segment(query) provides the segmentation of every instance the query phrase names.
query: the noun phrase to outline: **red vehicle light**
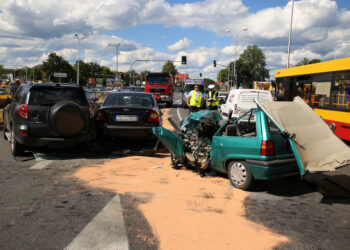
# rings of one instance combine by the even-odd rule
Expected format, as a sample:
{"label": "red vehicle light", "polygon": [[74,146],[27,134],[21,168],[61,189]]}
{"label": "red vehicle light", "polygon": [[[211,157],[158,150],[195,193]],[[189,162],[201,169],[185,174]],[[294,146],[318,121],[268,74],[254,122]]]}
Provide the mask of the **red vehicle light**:
{"label": "red vehicle light", "polygon": [[100,121],[105,121],[106,119],[105,115],[103,110],[98,110],[97,116],[97,120]]}
{"label": "red vehicle light", "polygon": [[28,119],[28,104],[21,104],[18,111],[20,116],[25,119]]}
{"label": "red vehicle light", "polygon": [[273,141],[269,140],[270,141],[262,141],[261,148],[261,155],[264,156],[269,156],[274,155],[274,145]]}
{"label": "red vehicle light", "polygon": [[148,119],[148,122],[158,122],[160,121],[158,112],[157,111],[152,109],[150,112]]}
{"label": "red vehicle light", "polygon": [[28,131],[26,130],[19,130],[19,133],[22,135],[28,135]]}

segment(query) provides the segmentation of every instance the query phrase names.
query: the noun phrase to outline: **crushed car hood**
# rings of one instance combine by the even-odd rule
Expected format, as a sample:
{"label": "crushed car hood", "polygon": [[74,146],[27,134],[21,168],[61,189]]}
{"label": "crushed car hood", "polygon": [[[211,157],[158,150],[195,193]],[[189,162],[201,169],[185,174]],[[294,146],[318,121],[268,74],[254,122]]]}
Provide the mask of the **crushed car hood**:
{"label": "crushed car hood", "polygon": [[214,111],[201,111],[190,114],[187,118],[184,119],[184,120],[181,127],[181,130],[183,130],[187,128],[190,129],[194,128],[198,125],[201,120],[211,119],[215,121],[219,121],[223,119],[222,117],[218,112]]}
{"label": "crushed car hood", "polygon": [[263,110],[266,115],[277,125],[282,132],[289,136],[292,147],[296,148],[297,152],[294,153],[299,165],[301,164],[305,171],[310,173],[315,172],[332,171],[340,167],[350,164],[350,148],[340,139],[334,134],[322,118],[315,113],[300,97],[296,97],[293,102],[273,102],[261,103],[257,102],[259,108]]}

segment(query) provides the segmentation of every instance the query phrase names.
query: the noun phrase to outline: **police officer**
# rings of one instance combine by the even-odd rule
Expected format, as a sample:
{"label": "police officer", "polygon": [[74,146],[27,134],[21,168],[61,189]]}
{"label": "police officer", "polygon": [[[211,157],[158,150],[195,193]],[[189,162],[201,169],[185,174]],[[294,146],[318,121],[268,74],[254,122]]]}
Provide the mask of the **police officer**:
{"label": "police officer", "polygon": [[202,99],[202,94],[199,90],[199,86],[197,85],[195,85],[194,90],[192,90],[189,94],[187,98],[187,104],[189,108],[189,112],[190,114],[194,112],[198,112],[203,100]]}
{"label": "police officer", "polygon": [[208,96],[209,98],[207,99],[208,103],[208,109],[211,110],[217,110],[218,106],[219,106],[218,91],[215,90],[215,86],[214,84],[210,84],[208,87],[209,91]]}

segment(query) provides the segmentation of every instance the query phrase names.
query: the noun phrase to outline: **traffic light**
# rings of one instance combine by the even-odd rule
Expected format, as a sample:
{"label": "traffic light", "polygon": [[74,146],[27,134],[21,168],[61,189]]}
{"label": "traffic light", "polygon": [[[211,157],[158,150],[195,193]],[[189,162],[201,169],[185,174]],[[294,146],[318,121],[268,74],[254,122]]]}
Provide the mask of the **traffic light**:
{"label": "traffic light", "polygon": [[123,84],[124,80],[124,74],[122,72],[120,76],[120,80]]}
{"label": "traffic light", "polygon": [[187,63],[187,57],[186,56],[182,56],[182,60],[181,60],[183,65],[186,65]]}
{"label": "traffic light", "polygon": [[216,60],[213,60],[213,66],[216,67]]}
{"label": "traffic light", "polygon": [[202,73],[198,74],[201,76],[199,77],[202,77]]}

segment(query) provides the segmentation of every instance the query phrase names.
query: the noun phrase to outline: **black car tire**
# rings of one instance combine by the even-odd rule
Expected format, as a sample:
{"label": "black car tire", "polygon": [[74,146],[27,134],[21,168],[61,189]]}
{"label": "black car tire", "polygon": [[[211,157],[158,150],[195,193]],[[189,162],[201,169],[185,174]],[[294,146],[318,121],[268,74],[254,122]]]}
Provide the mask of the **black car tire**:
{"label": "black car tire", "polygon": [[11,130],[11,140],[10,138],[11,146],[11,152],[13,156],[19,156],[23,154],[24,153],[24,149],[23,145],[22,145],[15,140],[17,139],[15,139],[13,130]]}
{"label": "black car tire", "polygon": [[49,118],[52,129],[57,133],[62,136],[72,136],[77,134],[87,126],[87,116],[83,112],[81,108],[77,103],[70,101],[64,100],[66,101],[61,101],[52,106],[50,112]]}
{"label": "black car tire", "polygon": [[252,175],[251,171],[246,162],[242,161],[232,161],[229,163],[227,175],[230,181],[233,186],[239,189],[245,190],[249,190],[253,187],[254,179]]}

